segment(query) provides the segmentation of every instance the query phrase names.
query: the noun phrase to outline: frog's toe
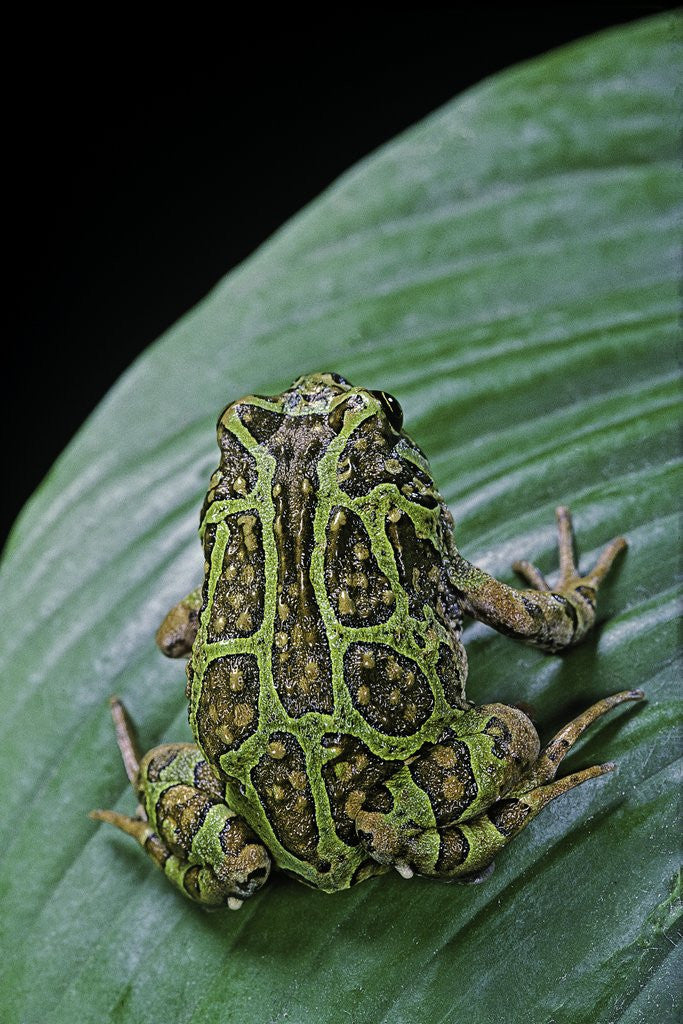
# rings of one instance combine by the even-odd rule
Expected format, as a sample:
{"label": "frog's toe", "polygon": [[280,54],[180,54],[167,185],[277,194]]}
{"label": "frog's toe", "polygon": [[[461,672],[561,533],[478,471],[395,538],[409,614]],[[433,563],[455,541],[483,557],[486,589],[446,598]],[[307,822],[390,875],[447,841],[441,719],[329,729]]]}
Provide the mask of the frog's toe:
{"label": "frog's toe", "polygon": [[398,863],[394,865],[396,870],[404,879],[408,880],[414,877],[415,872],[410,866],[404,863]]}
{"label": "frog's toe", "polygon": [[514,562],[512,568],[523,580],[539,591],[550,591],[550,586],[541,572],[534,564],[526,560],[519,560]]}
{"label": "frog's toe", "polygon": [[[546,789],[546,784],[553,781],[563,759],[585,730],[600,717],[621,703],[644,699],[644,692],[639,689],[621,691],[604,698],[592,705],[564,726],[550,741],[541,752],[531,768],[523,776],[508,795],[526,795],[540,785]],[[614,765],[609,763],[590,768],[554,783],[555,787],[562,785],[561,792],[565,792],[584,781],[613,770]],[[559,789],[549,799],[561,793]]]}
{"label": "frog's toe", "polygon": [[139,802],[136,816],[131,817],[112,810],[92,810],[89,817],[114,826],[135,839],[171,882],[185,895],[208,909],[223,907],[238,909],[242,902],[260,889],[269,877],[271,862],[269,852],[250,828],[226,803],[224,787],[213,773],[198,748],[191,744],[165,744],[140,757],[133,724],[122,702],[113,697],[110,702],[117,740],[126,772]]}

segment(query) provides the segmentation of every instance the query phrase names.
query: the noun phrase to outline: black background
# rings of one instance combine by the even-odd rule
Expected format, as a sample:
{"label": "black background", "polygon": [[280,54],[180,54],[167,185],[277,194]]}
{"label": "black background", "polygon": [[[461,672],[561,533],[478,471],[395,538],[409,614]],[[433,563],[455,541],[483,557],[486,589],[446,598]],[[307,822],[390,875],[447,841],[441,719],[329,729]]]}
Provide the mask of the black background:
{"label": "black background", "polygon": [[63,447],[126,366],[227,272],[350,165],[464,89],[493,72],[600,29],[667,9],[666,4],[536,8],[484,6],[477,15],[451,10],[353,12],[325,27],[263,26],[251,31],[206,26],[213,52],[202,54],[201,41],[182,50],[129,53],[123,45],[105,57],[96,49],[89,54],[37,51],[10,91],[4,126],[10,181],[8,251],[14,274],[10,296],[18,312],[6,343],[5,409],[7,466],[0,539]]}

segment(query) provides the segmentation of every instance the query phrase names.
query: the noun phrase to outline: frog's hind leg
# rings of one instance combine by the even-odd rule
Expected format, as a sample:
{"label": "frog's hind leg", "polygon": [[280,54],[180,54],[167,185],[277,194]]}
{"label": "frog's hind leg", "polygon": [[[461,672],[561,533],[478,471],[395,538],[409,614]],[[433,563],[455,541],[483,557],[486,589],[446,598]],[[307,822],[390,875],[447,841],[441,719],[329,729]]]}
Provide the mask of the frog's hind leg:
{"label": "frog's hind leg", "polygon": [[222,786],[197,747],[191,744],[168,744],[155,748],[139,759],[133,726],[122,703],[114,698],[111,703],[117,741],[128,777],[140,803],[134,818],[109,810],[93,810],[90,817],[114,825],[135,839],[175,886],[185,895],[206,907],[227,906],[234,909],[263,886],[268,877],[271,863],[268,852],[244,821],[226,805]]}
{"label": "frog's hind leg", "polygon": [[597,765],[555,781],[555,775],[562,760],[585,729],[598,718],[622,702],[642,699],[642,690],[621,691],[596,703],[560,730],[540,753],[537,733],[528,718],[519,709],[493,704],[470,710],[437,743],[427,745],[385,784],[392,798],[391,810],[377,811],[378,795],[371,790],[355,821],[362,844],[379,863],[393,864],[405,878],[415,873],[445,879],[478,880],[494,860],[495,856],[552,800],[579,785],[614,769],[613,763]]}

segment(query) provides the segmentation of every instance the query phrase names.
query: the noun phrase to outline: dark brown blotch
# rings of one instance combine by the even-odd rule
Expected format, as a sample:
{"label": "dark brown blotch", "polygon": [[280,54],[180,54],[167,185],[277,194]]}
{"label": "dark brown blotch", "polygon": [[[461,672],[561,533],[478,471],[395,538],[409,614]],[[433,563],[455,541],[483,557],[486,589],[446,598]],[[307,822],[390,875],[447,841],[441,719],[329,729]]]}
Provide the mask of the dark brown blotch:
{"label": "dark brown blotch", "polygon": [[158,830],[163,840],[172,853],[182,859],[186,858],[191,851],[193,839],[203,824],[211,807],[218,803],[216,799],[198,792],[194,787],[182,784],[178,784],[169,787],[162,792],[157,801],[155,811]]}
{"label": "dark brown blotch", "polygon": [[198,789],[219,801],[224,799],[224,787],[212,770],[208,762],[202,759],[197,762],[194,769],[194,784]]}
{"label": "dark brown blotch", "polygon": [[511,798],[498,801],[488,809],[487,816],[496,829],[505,837],[513,836],[523,827],[531,811],[530,807],[520,799]]}
{"label": "dark brown blotch", "polygon": [[259,671],[256,656],[249,654],[233,654],[220,657],[210,662],[204,673],[196,716],[198,740],[209,761],[217,767],[220,756],[229,751],[238,749],[245,739],[252,735],[258,727]]}
{"label": "dark brown blotch", "polygon": [[512,734],[508,726],[500,717],[493,715],[488,721],[482,732],[493,739],[492,752],[497,758],[507,761],[512,760],[519,761],[518,753],[514,748],[512,741]]}
{"label": "dark brown blotch", "polygon": [[233,816],[226,821],[220,834],[220,842],[225,858],[217,869],[217,875],[230,889],[233,894],[244,900],[255,893],[265,882],[269,874],[271,863],[269,853],[249,826],[239,816]]}
{"label": "dark brown blotch", "polygon": [[416,465],[395,451],[402,437],[393,431],[386,417],[375,415],[364,420],[351,434],[338,461],[337,480],[342,490],[354,498],[367,495],[379,484],[394,484],[403,497],[427,508],[435,508],[440,499],[430,476]]}
{"label": "dark brown blotch", "polygon": [[279,429],[285,417],[282,413],[257,406],[247,401],[241,401],[235,404],[235,412],[241,422],[258,444],[265,446]]}
{"label": "dark brown blotch", "polygon": [[273,681],[280,700],[287,714],[296,719],[309,712],[332,714],[333,702],[332,673],[329,645],[324,624],[313,595],[301,603],[285,589],[278,596],[278,616],[286,611],[286,618],[276,618],[274,638],[272,649],[272,667]]}
{"label": "dark brown blotch", "polygon": [[202,521],[211,503],[215,501],[243,498],[253,490],[257,481],[256,459],[250,454],[242,443],[224,424],[222,415],[217,424],[217,438],[220,451],[220,460],[219,467],[213,475],[202,509],[201,516]]}
{"label": "dark brown blotch", "polygon": [[274,732],[269,739],[268,750],[251,771],[251,779],[275,835],[284,848],[300,859],[318,867],[317,846],[319,839],[312,793],[309,782],[305,756],[300,744],[291,734],[284,732]]}
{"label": "dark brown blotch", "polygon": [[160,781],[162,772],[167,768],[175,761],[182,749],[177,745],[168,745],[160,747],[149,759],[144,766],[144,773],[148,781],[152,783],[156,783]]}
{"label": "dark brown blotch", "polygon": [[325,582],[330,602],[340,623],[348,627],[374,626],[384,623],[390,618],[394,610],[395,598],[389,580],[381,571],[372,550],[371,540],[360,516],[345,507],[335,506],[331,511],[326,534],[325,569]]}
{"label": "dark brown blotch", "polygon": [[321,773],[328,796],[335,829],[339,838],[349,846],[357,846],[359,841],[355,827],[355,818],[361,808],[388,812],[393,807],[393,797],[382,783],[396,771],[396,764],[378,757],[359,739],[349,734],[336,733],[324,735],[321,741],[322,747],[334,753],[324,765]]}
{"label": "dark brown blotch", "polygon": [[438,744],[426,744],[421,750],[420,755],[408,766],[414,782],[428,795],[434,814],[437,826],[446,825],[460,818],[476,798],[478,789],[471,763],[470,751],[465,743],[455,738],[446,736]]}
{"label": "dark brown blotch", "polygon": [[255,834],[243,819],[238,816],[227,818],[219,837],[222,850],[229,858],[237,858],[247,845],[260,842]]}
{"label": "dark brown blotch", "polygon": [[416,663],[407,657],[396,652],[388,645],[373,643],[354,643],[349,646],[344,657],[344,676],[354,707],[374,729],[391,736],[406,736],[417,732],[431,715],[434,705],[434,699],[428,681]]}
{"label": "dark brown blotch", "polygon": [[393,549],[400,582],[408,597],[410,614],[417,619],[424,619],[424,606],[428,605],[435,614],[442,586],[442,578],[441,555],[430,541],[418,537],[411,517],[398,508],[393,508],[389,512],[385,522],[386,533]]}
{"label": "dark brown blotch", "polygon": [[[229,532],[214,593],[206,638],[211,642],[251,636],[260,628],[263,618],[265,587],[264,555],[261,520],[255,509],[226,516],[220,529]],[[204,533],[204,548],[206,561],[210,566],[218,528],[211,523]],[[203,601],[205,607],[208,599],[208,573],[204,584]]]}
{"label": "dark brown blotch", "polygon": [[434,869],[437,875],[449,876],[466,861],[470,850],[469,842],[461,830],[456,827],[444,829],[440,836],[439,855]]}
{"label": "dark brown blotch", "polygon": [[225,905],[226,899],[225,887],[210,864],[198,864],[189,866],[183,877],[183,888],[189,897],[207,907],[217,907]]}

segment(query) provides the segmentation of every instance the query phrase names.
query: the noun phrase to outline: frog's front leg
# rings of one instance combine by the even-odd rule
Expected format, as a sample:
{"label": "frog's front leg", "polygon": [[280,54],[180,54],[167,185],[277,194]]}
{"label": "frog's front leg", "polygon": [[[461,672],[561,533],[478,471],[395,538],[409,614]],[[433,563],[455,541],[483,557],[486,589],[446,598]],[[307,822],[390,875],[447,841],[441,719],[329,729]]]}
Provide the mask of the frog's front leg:
{"label": "frog's front leg", "polygon": [[191,744],[167,744],[153,749],[140,760],[131,723],[123,704],[114,698],[111,704],[117,739],[128,777],[140,802],[136,817],[129,817],[112,810],[95,810],[90,813],[91,818],[111,823],[137,840],[144,850],[183,894],[208,908],[227,906],[236,909],[267,882],[271,863],[269,853],[244,821],[227,805],[222,787],[197,747]]}
{"label": "frog's front leg", "polygon": [[559,764],[584,730],[601,715],[624,701],[642,699],[642,690],[620,692],[597,702],[563,728],[540,753],[537,733],[527,716],[518,709],[495,703],[467,711],[436,744],[429,744],[397,771],[395,776],[384,784],[392,796],[390,801],[380,793],[381,786],[369,792],[355,820],[361,843],[377,862],[394,865],[405,878],[417,874],[444,879],[480,877],[504,846],[519,833],[550,801],[586,781],[613,770],[613,763],[597,765],[555,781]]}
{"label": "frog's front leg", "polygon": [[199,620],[199,615],[202,605],[202,588],[198,586],[168,612],[156,633],[156,642],[160,649],[166,656],[174,658],[181,657],[190,653],[198,630]]}
{"label": "frog's front leg", "polygon": [[569,509],[561,507],[556,510],[559,546],[560,577],[556,587],[553,591],[538,569],[527,561],[517,561],[513,567],[535,589],[519,591],[498,581],[457,554],[452,561],[450,578],[462,608],[469,614],[504,633],[552,652],[558,651],[579,642],[592,627],[595,621],[597,590],[617,556],[628,545],[623,537],[616,538],[606,546],[592,570],[582,577],[575,563],[573,551],[573,534]]}

